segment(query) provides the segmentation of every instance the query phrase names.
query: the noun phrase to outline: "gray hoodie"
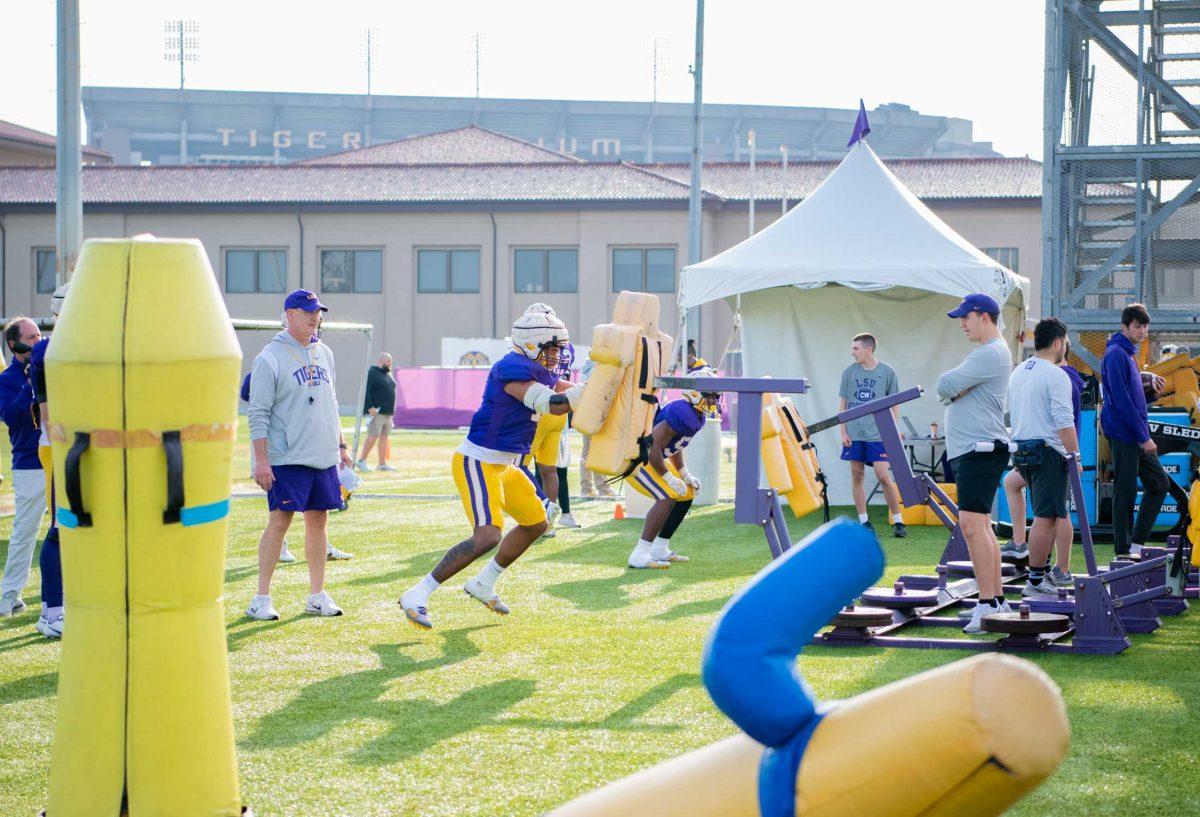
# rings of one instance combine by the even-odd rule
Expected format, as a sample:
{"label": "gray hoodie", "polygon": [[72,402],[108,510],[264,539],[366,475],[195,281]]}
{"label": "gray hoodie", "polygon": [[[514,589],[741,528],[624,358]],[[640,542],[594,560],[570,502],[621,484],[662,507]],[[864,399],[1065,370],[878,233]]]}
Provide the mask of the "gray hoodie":
{"label": "gray hoodie", "polygon": [[270,465],[299,465],[323,469],[338,465],[340,421],[335,393],[335,371],[333,353],[320,341],[303,346],[283,330],[274,337],[256,357],[251,371],[250,400],[247,412],[251,441],[267,438]]}

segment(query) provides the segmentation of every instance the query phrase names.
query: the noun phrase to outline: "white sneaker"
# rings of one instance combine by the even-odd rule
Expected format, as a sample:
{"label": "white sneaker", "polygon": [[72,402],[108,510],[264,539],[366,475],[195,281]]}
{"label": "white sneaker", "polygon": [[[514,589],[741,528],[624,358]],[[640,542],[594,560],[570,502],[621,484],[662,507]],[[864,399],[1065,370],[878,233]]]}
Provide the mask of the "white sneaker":
{"label": "white sneaker", "polygon": [[251,618],[259,620],[277,620],[281,617],[273,605],[270,595],[255,595],[246,611],[246,615]]}
{"label": "white sneaker", "polygon": [[400,470],[395,466],[387,462],[379,465],[377,470],[382,471],[390,471],[394,472]]}
{"label": "white sneaker", "polygon": [[1007,614],[1012,614],[1016,612],[1012,608],[1007,600],[1003,600],[1001,604],[1001,609],[997,612]]}
{"label": "white sneaker", "polygon": [[628,563],[628,567],[636,569],[666,569],[670,567],[669,563],[653,559],[649,554],[641,556],[635,553],[630,556]]}
{"label": "white sneaker", "polygon": [[1043,576],[1042,580],[1036,583],[1031,580],[1027,580],[1026,584],[1022,590],[1022,597],[1035,596],[1039,595],[1050,596],[1056,596],[1058,591],[1057,587],[1047,574]]}
{"label": "white sneaker", "polygon": [[282,546],[278,562],[284,564],[290,564],[296,562],[296,558],[290,551],[285,540]]}
{"label": "white sneaker", "polygon": [[353,554],[341,550],[334,547],[331,543],[327,543],[327,560],[348,560],[353,558]]}
{"label": "white sneaker", "polygon": [[356,470],[364,472],[370,472],[375,470],[369,463],[361,459],[355,462],[355,466]]}
{"label": "white sneaker", "polygon": [[1143,545],[1134,543],[1132,543],[1130,547],[1129,555],[1132,559],[1137,560],[1141,558]]}
{"label": "white sneaker", "polygon": [[326,591],[322,590],[320,593],[309,595],[306,600],[305,613],[307,614],[323,616],[339,616],[343,615],[343,611],[333,600]]}
{"label": "white sneaker", "polygon": [[569,528],[573,529],[582,527],[579,522],[575,519],[571,513],[563,513],[559,520],[559,526],[565,528]]}
{"label": "white sneaker", "polygon": [[994,611],[990,604],[978,604],[973,608],[971,616],[967,623],[962,630],[965,634],[980,634],[985,632],[982,625],[983,616],[999,611]]}
{"label": "white sneaker", "polygon": [[19,594],[18,590],[12,590],[4,593],[0,598],[0,617],[4,617],[18,614],[26,608],[26,604]]}
{"label": "white sneaker", "polygon": [[51,618],[48,618],[44,615],[39,616],[36,626],[37,631],[48,638],[61,638],[63,633],[64,623],[64,614],[60,611]]}

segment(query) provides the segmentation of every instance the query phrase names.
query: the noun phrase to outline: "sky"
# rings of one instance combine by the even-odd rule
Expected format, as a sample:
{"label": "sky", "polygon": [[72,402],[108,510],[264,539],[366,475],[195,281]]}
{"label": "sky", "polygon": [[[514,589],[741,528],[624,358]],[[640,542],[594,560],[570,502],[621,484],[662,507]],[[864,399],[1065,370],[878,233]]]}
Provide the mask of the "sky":
{"label": "sky", "polygon": [[[408,2],[301,3],[272,0],[80,0],[82,85],[178,88],[178,65],[163,60],[164,21],[181,18],[199,23],[200,60],[187,66],[188,88],[349,93],[365,92],[364,30],[372,28],[376,45],[371,88],[377,94],[468,96],[475,94],[474,38],[481,35],[480,94],[485,97],[649,101],[653,93],[652,51],[657,40],[661,52],[658,98],[663,101],[691,101],[696,7],[694,0],[611,0],[589,3],[536,0]],[[922,0],[903,4],[889,0],[825,0],[707,0],[705,12],[704,98],[706,102],[847,108],[901,102],[925,114],[971,119],[976,140],[989,141],[1004,155],[1042,157],[1043,0]],[[20,11],[8,11],[0,31],[0,118],[49,132],[55,132],[55,0],[10,0]]]}

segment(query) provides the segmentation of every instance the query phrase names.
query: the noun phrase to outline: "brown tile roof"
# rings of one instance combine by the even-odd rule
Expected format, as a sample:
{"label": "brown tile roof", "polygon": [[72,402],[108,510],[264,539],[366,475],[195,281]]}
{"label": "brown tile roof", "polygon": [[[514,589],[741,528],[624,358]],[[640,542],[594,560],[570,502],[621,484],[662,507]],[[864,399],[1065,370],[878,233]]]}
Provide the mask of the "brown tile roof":
{"label": "brown tile roof", "polygon": [[[885,164],[918,198],[926,200],[953,199],[1041,199],[1042,164],[1027,158],[950,158],[932,159],[885,160]],[[748,163],[711,163],[704,166],[702,180],[703,188],[725,200],[744,201],[750,198],[750,176]],[[787,191],[789,200],[798,200],[810,195],[839,163],[830,161],[810,162],[789,162],[787,178]],[[784,188],[781,162],[757,162],[754,187],[756,199],[779,200]],[[685,184],[690,179],[690,167],[685,164],[645,165],[650,170]]]}
{"label": "brown tile roof", "polygon": [[[234,205],[297,203],[347,204],[352,203],[463,203],[468,202],[687,201],[687,185],[627,164],[554,162],[541,164],[401,165],[159,166],[143,167],[122,166],[86,167],[83,172],[83,196],[85,205],[161,204]],[[52,168],[0,167],[0,205],[50,205],[55,197],[55,174]]]}
{"label": "brown tile roof", "polygon": [[473,125],[458,129],[416,136],[355,150],[323,156],[298,162],[303,165],[402,164],[520,164],[553,162],[570,163],[582,163],[582,159],[510,136]]}
{"label": "brown tile roof", "polygon": [[[56,146],[56,136],[22,126],[5,120],[0,120],[0,140],[14,142],[26,145],[48,148],[52,151]],[[112,157],[111,153],[101,149],[84,146],[82,152],[86,158],[98,159],[111,161]]]}

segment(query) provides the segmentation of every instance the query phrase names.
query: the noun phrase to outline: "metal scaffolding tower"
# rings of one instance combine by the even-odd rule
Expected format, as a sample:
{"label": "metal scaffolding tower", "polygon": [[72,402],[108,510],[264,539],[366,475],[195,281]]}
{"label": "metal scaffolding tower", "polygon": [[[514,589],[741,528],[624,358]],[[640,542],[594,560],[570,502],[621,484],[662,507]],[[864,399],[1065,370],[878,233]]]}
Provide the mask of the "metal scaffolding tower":
{"label": "metal scaffolding tower", "polygon": [[1145,302],[1152,315],[1155,334],[1200,334],[1200,97],[1200,0],[1046,0],[1045,144],[1043,190],[1043,265],[1042,314],[1059,316],[1071,327],[1076,349],[1085,362],[1098,368],[1096,339],[1118,327],[1120,310],[1129,303]]}

